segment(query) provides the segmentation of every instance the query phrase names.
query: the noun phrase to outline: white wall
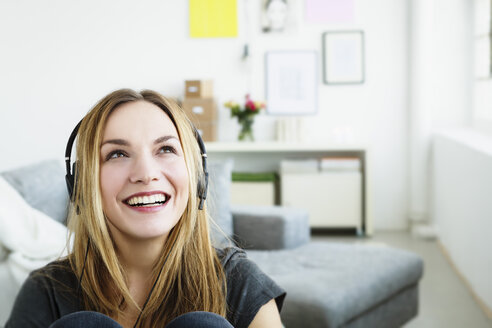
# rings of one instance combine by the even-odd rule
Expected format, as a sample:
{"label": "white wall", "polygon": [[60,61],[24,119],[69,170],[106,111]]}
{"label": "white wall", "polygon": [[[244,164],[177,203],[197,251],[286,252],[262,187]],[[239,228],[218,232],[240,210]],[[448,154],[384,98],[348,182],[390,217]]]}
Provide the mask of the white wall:
{"label": "white wall", "polygon": [[472,19],[472,2],[467,0],[412,0],[410,4],[411,8],[410,66],[409,111],[409,218],[414,221],[426,221],[430,219],[429,185],[430,147],[433,130],[448,127],[463,127],[471,122],[473,86],[472,71],[472,39],[471,35]]}
{"label": "white wall", "polygon": [[491,310],[492,308],[492,281],[490,277],[492,270],[492,241],[491,237],[492,225],[491,215],[492,211],[492,203],[490,199],[492,190],[492,138],[483,136],[469,130],[455,130],[435,135],[433,146],[433,162],[432,189],[433,206],[432,215],[435,221],[440,240],[446,249],[458,269],[466,278],[474,291]]}
{"label": "white wall", "polygon": [[[305,119],[307,141],[314,140],[331,141],[335,128],[346,127],[352,131],[354,141],[361,141],[371,146],[371,176],[373,184],[373,215],[376,229],[405,228],[406,223],[407,180],[406,145],[408,9],[406,0],[390,0],[356,1],[355,22],[343,25],[308,25],[303,22],[303,1],[293,0],[299,20],[297,32],[282,37],[259,34],[259,0],[238,0],[239,37],[227,39],[189,39],[188,34],[188,2],[147,0],[138,2],[127,0],[102,2],[91,0],[81,2],[57,0],[9,0],[0,2],[0,171],[42,159],[63,156],[66,140],[72,128],[97,100],[110,91],[122,87],[155,89],[169,96],[182,96],[184,80],[213,78],[215,85],[215,93],[219,104],[230,99],[240,100],[249,90],[255,98],[264,98],[263,56],[266,50],[312,49],[321,52],[321,33],[328,30],[349,29],[363,29],[366,37],[366,81],[363,85],[347,86],[326,86],[321,83],[321,63],[320,59],[319,114]],[[255,128],[258,141],[274,138],[274,118],[263,115],[258,118]],[[225,109],[221,108],[219,140],[234,140],[237,133],[236,123],[229,118]],[[248,35],[252,56],[249,66],[239,59]],[[249,25],[245,22],[246,12],[249,17]]]}
{"label": "white wall", "polygon": [[434,90],[435,105],[432,110],[432,128],[437,129],[452,127],[461,127],[470,125],[473,105],[473,50],[472,30],[473,22],[473,2],[468,0],[434,0],[436,3],[435,12],[434,36],[436,57],[433,71],[436,77],[436,82]]}

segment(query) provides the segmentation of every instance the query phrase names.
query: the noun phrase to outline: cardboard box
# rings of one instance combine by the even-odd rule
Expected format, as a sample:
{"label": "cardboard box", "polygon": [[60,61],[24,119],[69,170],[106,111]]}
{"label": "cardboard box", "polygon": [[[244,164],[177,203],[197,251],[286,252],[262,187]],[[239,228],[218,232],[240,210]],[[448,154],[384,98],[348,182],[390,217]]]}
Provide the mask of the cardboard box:
{"label": "cardboard box", "polygon": [[208,122],[215,121],[217,117],[217,112],[215,100],[210,98],[206,99],[202,98],[188,98],[183,100],[182,107],[186,114],[195,125],[201,122]]}
{"label": "cardboard box", "polygon": [[213,98],[213,80],[186,80],[185,83],[185,98]]}
{"label": "cardboard box", "polygon": [[217,123],[215,122],[200,122],[199,124],[195,124],[196,127],[201,136],[203,141],[207,142],[208,141],[216,141],[217,139]]}

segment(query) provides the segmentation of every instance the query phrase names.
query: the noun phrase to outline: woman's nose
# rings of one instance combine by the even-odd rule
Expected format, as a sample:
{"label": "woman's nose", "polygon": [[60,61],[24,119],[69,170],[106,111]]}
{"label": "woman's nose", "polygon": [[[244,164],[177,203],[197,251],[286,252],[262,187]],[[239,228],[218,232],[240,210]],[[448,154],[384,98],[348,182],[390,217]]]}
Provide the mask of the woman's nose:
{"label": "woman's nose", "polygon": [[134,163],[132,171],[130,177],[130,182],[135,183],[139,183],[148,184],[152,181],[158,181],[160,174],[160,168],[157,162],[151,157],[153,156],[144,155],[137,158]]}

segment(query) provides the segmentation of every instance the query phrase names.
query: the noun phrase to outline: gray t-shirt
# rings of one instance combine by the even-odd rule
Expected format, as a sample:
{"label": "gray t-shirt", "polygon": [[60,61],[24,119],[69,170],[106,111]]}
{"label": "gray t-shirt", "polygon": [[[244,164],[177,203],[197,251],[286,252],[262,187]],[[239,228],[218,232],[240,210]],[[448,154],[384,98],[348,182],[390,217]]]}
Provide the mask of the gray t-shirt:
{"label": "gray t-shirt", "polygon": [[[4,328],[15,328],[19,327],[26,328],[33,327],[46,328],[53,322],[65,315],[82,310],[76,292],[78,284],[78,279],[71,269],[67,260],[53,262],[42,268],[32,272],[24,283],[17,297],[9,319]],[[270,300],[274,298],[280,312],[286,294],[284,290],[258,268],[256,264],[249,260],[243,250],[233,247],[222,249],[217,249],[217,253],[225,271],[227,286],[227,306],[228,310],[226,318],[236,328],[248,327],[260,308]]]}

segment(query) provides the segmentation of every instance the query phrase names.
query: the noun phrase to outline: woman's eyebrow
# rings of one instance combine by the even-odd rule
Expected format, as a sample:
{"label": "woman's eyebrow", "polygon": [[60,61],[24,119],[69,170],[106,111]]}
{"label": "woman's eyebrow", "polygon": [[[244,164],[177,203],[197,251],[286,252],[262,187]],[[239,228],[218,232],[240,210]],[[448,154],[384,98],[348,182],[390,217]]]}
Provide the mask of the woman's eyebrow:
{"label": "woman's eyebrow", "polygon": [[130,144],[129,142],[123,139],[111,139],[102,142],[101,147],[106,144],[112,144],[125,146],[129,146]]}
{"label": "woman's eyebrow", "polygon": [[166,135],[168,136],[163,136],[159,138],[157,138],[154,142],[154,144],[158,144],[166,141],[170,139],[175,139],[179,141],[179,140],[176,136],[170,135]]}

